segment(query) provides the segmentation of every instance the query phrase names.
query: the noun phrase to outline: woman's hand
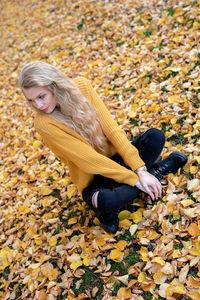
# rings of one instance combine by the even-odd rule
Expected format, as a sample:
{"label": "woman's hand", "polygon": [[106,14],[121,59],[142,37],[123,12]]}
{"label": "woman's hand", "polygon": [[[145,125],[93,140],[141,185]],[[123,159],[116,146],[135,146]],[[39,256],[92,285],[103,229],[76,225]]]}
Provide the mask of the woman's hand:
{"label": "woman's hand", "polygon": [[136,187],[151,196],[152,200],[159,199],[157,198],[161,197],[162,189],[161,183],[159,181],[156,177],[152,175],[149,172],[142,170],[137,173],[137,174],[139,178],[138,182],[136,183]]}

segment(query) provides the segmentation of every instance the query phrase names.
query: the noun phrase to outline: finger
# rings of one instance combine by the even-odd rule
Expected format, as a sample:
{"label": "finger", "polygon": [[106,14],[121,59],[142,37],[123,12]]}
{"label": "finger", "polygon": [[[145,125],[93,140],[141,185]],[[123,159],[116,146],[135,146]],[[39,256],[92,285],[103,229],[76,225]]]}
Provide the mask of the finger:
{"label": "finger", "polygon": [[158,195],[158,197],[161,197],[162,193],[162,186],[158,180],[156,186],[157,187]]}
{"label": "finger", "polygon": [[154,193],[155,193],[156,199],[158,199],[158,197],[161,197],[162,189],[162,187],[159,181],[156,179],[153,185],[152,185]]}
{"label": "finger", "polygon": [[157,183],[151,183],[150,188],[152,192],[154,195],[155,199],[159,199],[158,198],[159,193],[158,188],[156,184]]}
{"label": "finger", "polygon": [[161,184],[158,184],[157,186],[158,198],[161,197],[162,193],[162,188]]}
{"label": "finger", "polygon": [[155,199],[154,195],[151,190],[151,189],[146,186],[145,188],[145,192],[149,195],[150,195],[150,196],[152,199],[153,201]]}
{"label": "finger", "polygon": [[159,185],[159,197],[163,196],[162,195],[162,187],[163,186]]}
{"label": "finger", "polygon": [[159,193],[158,189],[156,185],[153,186],[153,191],[155,195],[155,198],[157,201]]}

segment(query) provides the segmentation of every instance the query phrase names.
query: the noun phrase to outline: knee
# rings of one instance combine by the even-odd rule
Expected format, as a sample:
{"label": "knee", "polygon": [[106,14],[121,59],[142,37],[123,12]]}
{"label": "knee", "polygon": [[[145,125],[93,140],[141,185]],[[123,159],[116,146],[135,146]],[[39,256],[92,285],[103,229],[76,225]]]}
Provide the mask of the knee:
{"label": "knee", "polygon": [[107,212],[113,211],[113,205],[114,205],[116,201],[115,196],[115,189],[111,190],[112,189],[101,189],[98,194],[98,205],[97,203],[98,210],[102,211]]}
{"label": "knee", "polygon": [[160,143],[164,145],[165,141],[165,137],[164,133],[160,130],[156,128],[152,128],[148,130],[148,136],[150,139],[155,141],[155,140]]}

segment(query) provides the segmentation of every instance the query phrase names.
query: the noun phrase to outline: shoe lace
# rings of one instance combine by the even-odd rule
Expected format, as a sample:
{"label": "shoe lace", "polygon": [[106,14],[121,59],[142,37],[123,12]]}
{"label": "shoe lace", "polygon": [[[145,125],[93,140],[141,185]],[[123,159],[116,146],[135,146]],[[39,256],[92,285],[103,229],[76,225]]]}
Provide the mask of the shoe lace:
{"label": "shoe lace", "polygon": [[167,174],[172,172],[173,171],[171,167],[170,169],[170,164],[167,162],[165,162],[165,163],[156,168],[155,167],[154,173],[160,177],[162,178],[164,175],[168,175]]}

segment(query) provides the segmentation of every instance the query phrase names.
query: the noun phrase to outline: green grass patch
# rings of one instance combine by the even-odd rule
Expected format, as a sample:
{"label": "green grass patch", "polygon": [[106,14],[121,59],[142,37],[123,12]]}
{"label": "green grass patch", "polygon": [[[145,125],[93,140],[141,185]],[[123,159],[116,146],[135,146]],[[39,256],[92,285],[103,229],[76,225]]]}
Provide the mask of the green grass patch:
{"label": "green grass patch", "polygon": [[184,137],[184,135],[180,133],[176,134],[175,134],[168,138],[167,140],[169,141],[173,141],[176,145],[179,144],[184,145],[188,143],[188,139]]}
{"label": "green grass patch", "polygon": [[83,280],[79,287],[77,289],[76,287],[76,283],[81,279],[79,278],[75,278],[73,282],[74,284],[72,288],[72,289],[75,294],[77,298],[78,296],[78,295],[85,292],[86,287],[88,287],[91,293],[94,287],[98,287],[98,291],[95,297],[94,297],[91,299],[97,300],[101,299],[103,288],[104,283],[103,280],[98,277],[98,275],[94,274],[93,270],[91,270],[87,267],[85,266],[84,268],[85,272],[81,277],[82,281]]}

